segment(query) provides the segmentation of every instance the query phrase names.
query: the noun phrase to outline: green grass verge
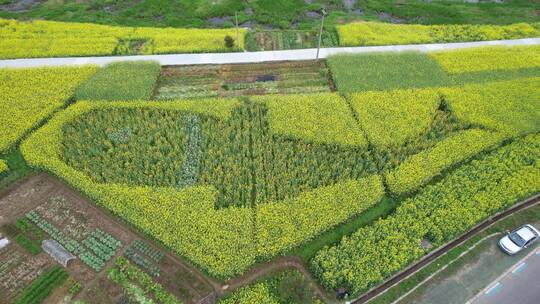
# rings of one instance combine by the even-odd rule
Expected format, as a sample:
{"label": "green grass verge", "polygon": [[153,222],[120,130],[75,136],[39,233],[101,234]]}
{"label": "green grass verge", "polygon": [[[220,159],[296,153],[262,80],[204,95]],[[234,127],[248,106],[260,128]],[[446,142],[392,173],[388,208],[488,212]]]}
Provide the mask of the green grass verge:
{"label": "green grass verge", "polygon": [[330,246],[339,243],[343,236],[351,234],[362,227],[370,224],[377,219],[385,217],[394,211],[398,204],[398,201],[386,195],[378,204],[346,222],[341,224],[330,230],[320,235],[311,241],[290,251],[287,255],[292,255],[301,257],[304,262],[308,263],[317,253],[321,249],[326,246]]}
{"label": "green grass verge", "polygon": [[108,100],[112,101],[119,100],[149,100],[151,96],[160,71],[160,65],[156,62],[119,62],[108,65],[101,69],[77,89],[75,95],[77,100]]}
{"label": "green grass verge", "polygon": [[[432,274],[455,259],[461,254],[484,237],[495,232],[503,232],[517,227],[523,224],[540,221],[540,205],[535,206],[521,211],[493,225],[481,233],[476,235],[461,245],[454,248],[425,267],[407,279],[406,279],[376,298],[368,302],[370,304],[390,304],[424,280]],[[464,265],[474,257],[465,256],[453,262],[450,267],[458,268]]]}
{"label": "green grass verge", "polygon": [[9,168],[10,169],[0,174],[0,192],[6,188],[11,184],[35,172],[35,169],[28,166],[18,148],[17,149],[13,148],[5,154],[1,155],[0,156],[1,159],[5,160]]}

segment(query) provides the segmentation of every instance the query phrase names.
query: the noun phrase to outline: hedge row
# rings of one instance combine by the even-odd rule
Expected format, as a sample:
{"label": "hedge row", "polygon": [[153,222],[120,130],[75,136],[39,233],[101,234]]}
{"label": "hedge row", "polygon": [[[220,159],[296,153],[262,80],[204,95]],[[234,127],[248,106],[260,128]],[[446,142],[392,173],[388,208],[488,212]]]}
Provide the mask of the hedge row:
{"label": "hedge row", "polygon": [[336,143],[344,145],[352,145],[362,147],[367,147],[367,143],[364,137],[352,116],[345,100],[337,94],[322,94],[296,95],[273,95],[256,97],[250,98],[254,101],[263,103],[269,108],[269,121],[271,130],[277,134],[282,134],[304,139],[315,142],[324,143]]}
{"label": "hedge row", "polygon": [[456,42],[498,40],[535,37],[540,36],[540,27],[536,24],[520,23],[502,26],[492,25],[427,25],[405,24],[394,24],[374,22],[358,22],[336,26],[340,41],[340,45],[345,46],[368,46],[381,45],[414,44]]}
{"label": "hedge row", "polygon": [[[232,107],[239,104],[237,100],[208,101],[146,102],[91,102],[81,101],[52,118],[47,125],[33,133],[21,146],[21,150],[28,163],[35,167],[44,169],[62,178],[97,202],[163,243],[176,252],[188,258],[214,276],[225,278],[239,274],[255,262],[257,255],[270,256],[277,251],[258,252],[256,235],[254,229],[254,210],[250,207],[237,207],[233,204],[226,208],[215,209],[215,206],[219,193],[213,184],[204,183],[182,189],[164,186],[130,186],[124,183],[98,183],[83,170],[79,170],[65,163],[61,158],[63,146],[63,128],[81,117],[89,117],[92,111],[103,111],[110,112],[121,108],[128,109],[133,108],[176,111],[208,115],[218,120],[235,119]],[[326,212],[328,208],[327,204],[308,205],[306,198],[324,195],[323,190],[314,194],[306,194],[297,204],[309,209],[309,214],[329,217],[322,219],[316,216],[311,216],[312,224],[305,223],[305,231],[301,234],[308,238],[331,227],[372,203],[381,194],[380,178],[375,177],[364,181],[352,182],[346,185],[359,187],[364,183],[375,188],[354,191],[351,195],[359,195],[358,199],[366,202],[364,207],[360,206],[334,214]],[[296,237],[292,241],[288,240],[280,245],[280,249],[305,241]],[[269,219],[273,230],[278,220]],[[223,146],[215,147],[216,151],[223,151]],[[308,168],[298,173],[307,173]],[[317,222],[325,222],[327,226],[322,225]],[[351,198],[347,198],[346,202],[352,202]],[[155,217],[161,218],[157,223]]]}
{"label": "hedge row", "polygon": [[28,22],[5,19],[0,19],[0,58],[56,57],[63,56],[86,56],[128,54],[194,53],[201,52],[235,51],[244,47],[245,29],[240,29],[240,41],[234,41],[233,47],[228,47],[225,42],[225,37],[229,36],[236,40],[236,29],[186,29],[164,28],[137,28],[113,26],[84,23],[77,23],[46,21],[32,21]]}
{"label": "hedge row", "polygon": [[532,46],[523,46],[503,47],[499,46],[491,47],[474,48],[459,50],[439,52],[434,52],[430,53],[446,72],[453,74],[485,71],[510,70],[540,67],[540,46],[536,45]]}
{"label": "hedge row", "polygon": [[256,207],[256,223],[257,253],[262,256],[272,256],[292,248],[315,237],[320,233],[370,208],[380,201],[384,194],[384,188],[381,177],[376,175],[370,177],[338,183],[331,186],[321,187],[309,192],[305,192],[296,197],[280,202],[263,203]]}
{"label": "hedge row", "polygon": [[397,209],[395,214],[358,230],[350,236],[346,237],[337,245],[321,250],[312,261],[311,265],[313,270],[327,288],[334,289],[341,287],[347,287],[353,295],[357,295],[387,278],[430,251],[421,246],[422,240],[428,240],[436,248],[456,237],[487,217],[509,207],[517,201],[540,191],[540,134],[534,134],[518,140],[457,169],[435,184],[424,188],[418,195],[403,202]]}
{"label": "hedge row", "polygon": [[412,192],[418,189],[436,176],[440,176],[443,171],[456,164],[466,160],[489,148],[498,144],[506,137],[499,133],[477,129],[470,129],[455,133],[439,142],[432,148],[421,152],[410,157],[396,168],[386,174],[385,176],[388,188],[394,193],[399,195]]}
{"label": "hedge row", "polygon": [[155,62],[142,62],[120,62],[110,64],[100,69],[76,90],[75,95],[78,100],[148,100],[150,99],[161,68],[159,63]]}
{"label": "hedge row", "polygon": [[0,120],[3,126],[0,130],[0,152],[5,151],[16,142],[29,130],[35,127],[40,121],[65,104],[68,99],[72,96],[75,89],[78,85],[96,71],[96,67],[66,68],[56,68],[18,69],[4,69],[0,70],[0,113]]}
{"label": "hedge row", "polygon": [[29,285],[23,289],[15,301],[16,304],[36,304],[40,303],[47,298],[47,297],[54,289],[58,287],[68,278],[68,274],[63,268],[59,266],[55,266],[50,270],[42,274],[37,278]]}

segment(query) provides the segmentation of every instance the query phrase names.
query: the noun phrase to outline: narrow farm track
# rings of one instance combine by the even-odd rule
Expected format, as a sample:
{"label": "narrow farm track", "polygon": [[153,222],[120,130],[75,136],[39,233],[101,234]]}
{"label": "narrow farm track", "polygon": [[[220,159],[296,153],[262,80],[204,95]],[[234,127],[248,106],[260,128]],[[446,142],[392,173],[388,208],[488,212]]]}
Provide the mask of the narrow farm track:
{"label": "narrow farm track", "polygon": [[301,259],[300,257],[294,256],[283,256],[266,263],[258,265],[248,271],[241,276],[230,280],[225,283],[227,287],[226,291],[233,291],[246,285],[253,283],[262,278],[270,274],[281,271],[294,269],[301,272],[311,284],[312,287],[317,295],[323,299],[324,299],[325,303],[338,303],[331,295],[327,293]]}
{"label": "narrow farm track", "polygon": [[[226,53],[206,53],[184,54],[152,55],[124,56],[82,57],[43,58],[27,59],[22,59],[0,60],[0,68],[10,67],[15,68],[51,66],[80,65],[90,64],[102,66],[112,62],[125,61],[156,61],[163,65],[184,65],[250,63],[280,61],[305,60],[312,60],[316,58],[317,49],[298,49],[296,50]],[[506,46],[529,45],[540,45],[540,38],[525,38],[527,39],[504,40],[472,42],[429,44],[401,45],[355,47],[347,47],[325,48],[321,48],[319,58],[325,58],[332,55],[341,54],[352,54],[376,52],[392,52],[415,51],[424,52],[459,49],[487,46]]]}

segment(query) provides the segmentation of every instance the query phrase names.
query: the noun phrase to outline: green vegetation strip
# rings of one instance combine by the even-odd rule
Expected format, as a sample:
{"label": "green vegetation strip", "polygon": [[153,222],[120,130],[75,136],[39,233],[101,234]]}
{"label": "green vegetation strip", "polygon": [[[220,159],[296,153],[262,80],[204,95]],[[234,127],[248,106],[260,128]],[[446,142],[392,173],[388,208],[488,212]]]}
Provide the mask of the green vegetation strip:
{"label": "green vegetation strip", "polygon": [[47,297],[53,290],[61,285],[68,277],[68,273],[60,266],[55,266],[50,270],[46,272],[41,275],[36,279],[28,286],[23,289],[20,294],[15,300],[15,304],[36,304],[40,303],[47,298]]}
{"label": "green vegetation strip", "polygon": [[76,90],[75,95],[78,100],[149,100],[151,96],[161,68],[158,62],[128,62],[111,63],[102,68],[85,82]]}

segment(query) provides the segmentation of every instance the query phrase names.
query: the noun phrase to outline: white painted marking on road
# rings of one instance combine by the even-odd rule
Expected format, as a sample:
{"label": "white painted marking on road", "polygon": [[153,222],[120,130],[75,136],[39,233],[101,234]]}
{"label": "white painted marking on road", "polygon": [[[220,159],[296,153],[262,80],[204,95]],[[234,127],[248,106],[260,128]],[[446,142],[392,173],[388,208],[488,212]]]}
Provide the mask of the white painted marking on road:
{"label": "white painted marking on road", "polygon": [[489,295],[499,289],[502,285],[500,282],[498,282],[493,286],[491,287],[487,290],[486,290],[485,294],[488,295]]}
{"label": "white painted marking on road", "polygon": [[536,252],[536,255],[540,256],[540,250]]}
{"label": "white painted marking on road", "polygon": [[518,274],[526,268],[527,264],[527,263],[524,262],[522,263],[515,268],[512,272],[512,274]]}

